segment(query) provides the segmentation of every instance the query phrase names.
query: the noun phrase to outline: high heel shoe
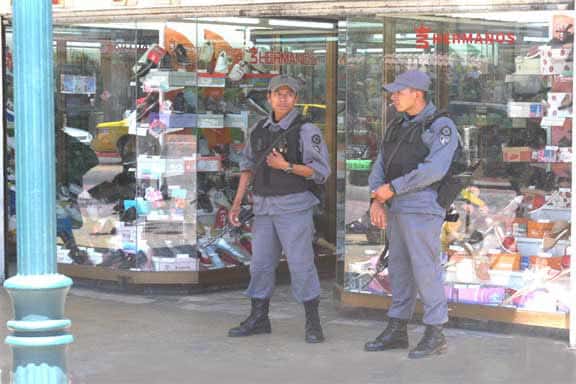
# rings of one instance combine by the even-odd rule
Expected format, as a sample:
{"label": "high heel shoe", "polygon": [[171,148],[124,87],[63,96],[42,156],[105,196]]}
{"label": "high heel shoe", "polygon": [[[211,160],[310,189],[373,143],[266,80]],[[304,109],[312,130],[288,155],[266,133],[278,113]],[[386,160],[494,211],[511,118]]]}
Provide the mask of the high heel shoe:
{"label": "high heel shoe", "polygon": [[544,237],[543,242],[542,248],[544,252],[546,252],[553,248],[558,242],[560,240],[569,236],[568,236],[570,229],[566,228],[562,230],[554,237]]}

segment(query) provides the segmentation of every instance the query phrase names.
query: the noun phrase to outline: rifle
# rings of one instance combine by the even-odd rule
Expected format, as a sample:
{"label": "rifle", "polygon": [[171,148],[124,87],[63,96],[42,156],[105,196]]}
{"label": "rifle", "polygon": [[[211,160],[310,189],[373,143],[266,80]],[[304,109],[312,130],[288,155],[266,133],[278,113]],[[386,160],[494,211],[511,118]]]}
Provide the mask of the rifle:
{"label": "rifle", "polygon": [[384,245],[380,252],[376,265],[376,268],[370,279],[361,289],[364,290],[373,282],[377,275],[384,271],[388,267],[389,261],[389,244],[388,239],[385,239]]}

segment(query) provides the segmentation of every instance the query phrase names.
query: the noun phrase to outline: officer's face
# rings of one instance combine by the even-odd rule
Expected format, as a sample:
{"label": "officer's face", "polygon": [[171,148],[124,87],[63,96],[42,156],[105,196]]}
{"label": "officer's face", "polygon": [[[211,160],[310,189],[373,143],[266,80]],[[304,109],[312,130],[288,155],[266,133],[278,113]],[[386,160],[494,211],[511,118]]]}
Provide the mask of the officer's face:
{"label": "officer's face", "polygon": [[294,107],[297,102],[298,98],[291,88],[286,86],[282,86],[272,92],[268,92],[268,101],[274,113],[274,117],[276,121],[280,120],[290,112]]}
{"label": "officer's face", "polygon": [[395,107],[398,112],[405,112],[410,115],[414,115],[418,113],[413,113],[417,107],[417,100],[422,92],[411,88],[406,88],[396,92],[391,93],[391,99]]}

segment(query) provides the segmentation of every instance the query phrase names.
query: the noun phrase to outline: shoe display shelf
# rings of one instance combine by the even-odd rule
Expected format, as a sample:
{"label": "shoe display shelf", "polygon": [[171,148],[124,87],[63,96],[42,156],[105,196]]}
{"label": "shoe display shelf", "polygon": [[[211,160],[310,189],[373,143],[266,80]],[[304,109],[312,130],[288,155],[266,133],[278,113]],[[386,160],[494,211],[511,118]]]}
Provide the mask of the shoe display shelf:
{"label": "shoe display shelf", "polygon": [[[251,100],[251,111],[247,105],[245,95],[252,91],[266,92],[268,81],[274,74],[245,74],[241,82],[231,82],[224,74],[197,72],[152,70],[140,80],[147,95],[156,94],[150,102],[159,106],[170,105],[166,100],[171,100],[171,110],[148,108],[136,121],[136,159],[133,169],[137,192],[133,207],[134,215],[120,224],[121,249],[111,252],[104,247],[115,235],[102,236],[102,248],[90,248],[85,250],[91,263],[81,264],[68,260],[62,251],[59,271],[77,279],[100,280],[124,286],[148,286],[171,285],[198,286],[225,285],[245,283],[249,278],[249,264],[250,230],[249,225],[233,231],[227,224],[227,213],[234,195],[239,175],[238,161],[249,127],[266,112],[260,98]],[[318,251],[317,265],[321,274],[332,274],[335,261],[334,253],[316,244]],[[126,262],[126,252],[146,254],[137,265]],[[226,91],[233,95],[225,104],[212,98],[212,91],[219,97]],[[188,97],[185,107],[175,105],[175,99],[186,92]],[[282,260],[279,267],[279,275],[288,275],[287,262]],[[157,141],[157,145],[145,145],[150,135]],[[194,95],[196,103],[189,105],[190,95]],[[258,108],[259,115],[255,115],[253,108]]]}
{"label": "shoe display shelf", "polygon": [[[501,161],[514,179],[531,167],[537,168],[540,175],[546,175],[545,180],[539,179],[536,185],[519,187],[521,195],[516,197],[502,210],[489,214],[490,221],[497,224],[483,234],[482,246],[472,246],[465,250],[460,248],[454,253],[445,266],[446,295],[455,314],[478,319],[487,318],[502,321],[567,329],[570,285],[570,234],[569,230],[571,210],[570,197],[572,150],[571,134],[572,126],[572,43],[556,47],[547,46],[533,47],[526,56],[515,58],[516,72],[505,77],[516,100],[507,102],[506,113],[512,123],[509,132],[525,132],[525,135],[510,135],[507,143],[502,146]],[[490,241],[490,249],[485,249]]]}

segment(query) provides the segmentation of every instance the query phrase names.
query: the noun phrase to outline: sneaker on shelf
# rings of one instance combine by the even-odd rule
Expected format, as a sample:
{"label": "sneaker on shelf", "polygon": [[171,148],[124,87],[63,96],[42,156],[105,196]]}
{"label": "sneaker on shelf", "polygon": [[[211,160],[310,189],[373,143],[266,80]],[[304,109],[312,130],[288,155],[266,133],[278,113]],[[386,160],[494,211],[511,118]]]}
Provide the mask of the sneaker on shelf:
{"label": "sneaker on shelf", "polygon": [[218,55],[214,69],[214,73],[228,73],[228,59],[227,55],[225,51],[221,51]]}
{"label": "sneaker on shelf", "polygon": [[214,53],[214,47],[212,41],[208,40],[204,42],[204,44],[199,48],[198,60],[206,66],[210,63],[213,57]]}
{"label": "sneaker on shelf", "polygon": [[240,61],[234,65],[232,69],[228,75],[231,81],[237,82],[241,80],[247,72],[249,68],[248,67],[247,63],[243,61]]}
{"label": "sneaker on shelf", "polygon": [[176,58],[177,63],[180,65],[189,65],[190,63],[187,50],[182,44],[177,44],[173,51],[174,54]]}

